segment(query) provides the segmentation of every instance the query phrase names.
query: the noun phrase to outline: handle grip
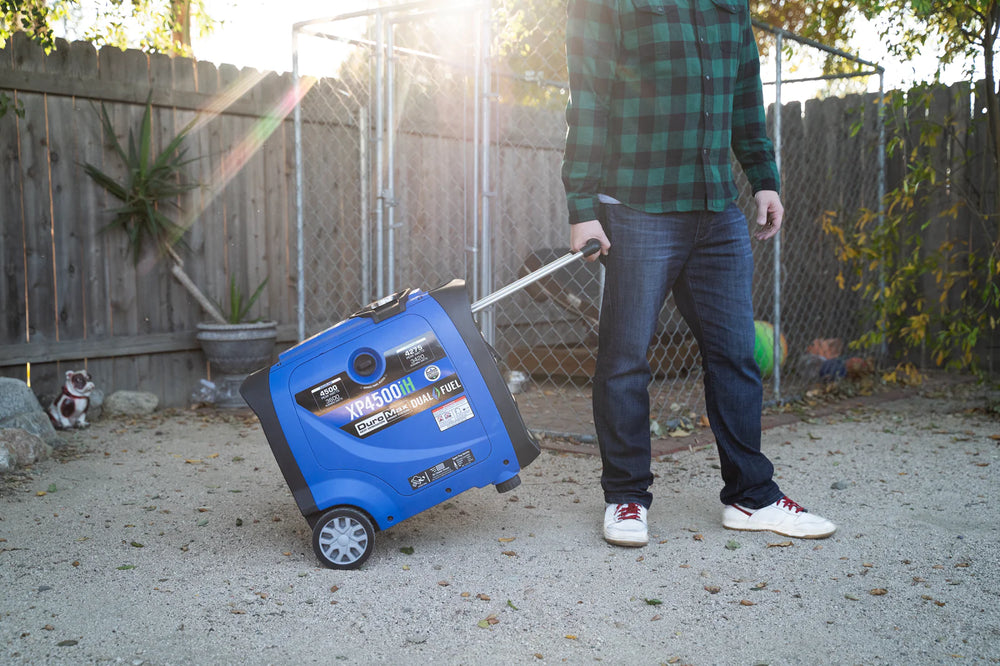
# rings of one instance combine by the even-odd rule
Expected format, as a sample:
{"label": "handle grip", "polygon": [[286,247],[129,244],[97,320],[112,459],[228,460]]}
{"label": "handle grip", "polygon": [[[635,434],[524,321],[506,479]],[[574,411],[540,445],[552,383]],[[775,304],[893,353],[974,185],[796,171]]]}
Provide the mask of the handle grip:
{"label": "handle grip", "polygon": [[600,251],[601,249],[601,242],[596,238],[592,238],[588,240],[580,251],[583,256],[588,257]]}

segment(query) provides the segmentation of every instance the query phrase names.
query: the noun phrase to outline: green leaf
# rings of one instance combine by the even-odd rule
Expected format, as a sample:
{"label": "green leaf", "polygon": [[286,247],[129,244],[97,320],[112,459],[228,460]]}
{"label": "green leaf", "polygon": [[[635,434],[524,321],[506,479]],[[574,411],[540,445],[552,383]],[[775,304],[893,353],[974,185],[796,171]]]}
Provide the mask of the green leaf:
{"label": "green leaf", "polygon": [[115,217],[104,227],[104,231],[119,230],[126,235],[134,263],[138,261],[144,250],[150,243],[164,252],[176,245],[184,245],[182,237],[186,229],[172,220],[163,212],[168,209],[180,210],[177,197],[198,187],[197,183],[188,182],[184,177],[184,167],[198,158],[188,158],[181,144],[193,126],[193,121],[179,131],[158,154],[154,154],[151,95],[150,91],[138,128],[130,129],[125,147],[118,138],[106,105],[101,105],[99,118],[109,147],[123,167],[123,175],[117,178],[89,163],[82,165],[84,172],[102,189],[123,204],[110,212]]}
{"label": "green leaf", "polygon": [[128,564],[124,565],[123,565],[116,568],[118,570],[130,570],[136,568],[135,565]]}
{"label": "green leaf", "polygon": [[410,546],[399,547],[399,551],[404,554],[409,555],[415,554],[414,553],[414,547]]}
{"label": "green leaf", "polygon": [[663,602],[659,599],[654,598],[650,599],[651,598],[645,598],[644,600],[647,605],[656,606],[661,605]]}
{"label": "green leaf", "polygon": [[728,540],[724,547],[728,550],[735,550],[740,548],[741,546],[737,541],[733,540]]}
{"label": "green leaf", "polygon": [[54,493],[58,491],[57,487],[55,483],[53,483],[48,486],[47,491],[49,493]]}

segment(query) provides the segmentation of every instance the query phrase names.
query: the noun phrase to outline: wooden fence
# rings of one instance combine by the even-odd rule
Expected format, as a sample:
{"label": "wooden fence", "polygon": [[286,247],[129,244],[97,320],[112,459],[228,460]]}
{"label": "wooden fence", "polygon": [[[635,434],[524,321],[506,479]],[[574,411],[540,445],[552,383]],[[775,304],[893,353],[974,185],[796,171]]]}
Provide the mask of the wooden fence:
{"label": "wooden fence", "polygon": [[[296,98],[292,77],[151,54],[63,42],[49,55],[18,35],[0,53],[0,86],[25,113],[0,117],[0,313],[0,374],[28,379],[37,393],[56,393],[64,370],[87,366],[103,390],[136,389],[157,393],[163,405],[182,406],[209,370],[195,338],[195,326],[205,316],[154,255],[134,262],[121,235],[101,232],[115,203],[86,177],[80,165],[90,162],[111,173],[122,173],[103,137],[98,111],[104,103],[121,140],[136,126],[151,94],[156,141],[161,147],[194,118],[199,122],[186,143],[195,160],[188,172],[202,187],[178,202],[190,227],[185,262],[192,279],[214,299],[223,299],[232,278],[246,294],[267,277],[269,281],[254,314],[279,321],[280,342],[294,342],[296,292],[295,167],[291,109]],[[787,104],[782,111],[784,196],[790,224],[783,251],[785,331],[802,337],[840,335],[845,321],[857,317],[857,300],[835,287],[836,263],[817,222],[826,210],[850,211],[876,202],[878,132],[874,114],[875,95]],[[559,111],[503,108],[498,115],[497,217],[511,241],[496,262],[498,283],[508,281],[532,248],[561,245],[568,237],[558,168],[564,124]],[[357,144],[344,140],[344,155],[327,157],[330,169],[314,189],[333,199],[306,200],[304,208],[328,210],[330,218],[312,233],[354,253],[323,274],[319,291],[346,293],[342,309],[350,308],[357,289],[357,203],[350,178],[356,178]],[[409,172],[409,205],[413,211],[441,206],[441,192],[420,185],[419,176],[451,181],[468,143],[442,123],[412,142],[425,164]],[[356,135],[355,117],[323,118],[318,105],[304,105],[304,136],[320,141],[334,131]],[[422,236],[436,240],[435,264],[447,253],[458,267],[463,249],[442,240],[450,236],[434,226],[447,223],[447,216],[426,215],[420,220]],[[929,233],[972,238],[973,222],[961,216]],[[526,203],[541,200],[547,219],[526,221]],[[937,148],[943,173],[949,171],[953,149]],[[898,182],[900,165],[890,160],[888,188]],[[954,105],[954,90],[940,89],[941,105]],[[769,249],[756,258],[760,266],[769,266]],[[904,123],[890,116],[889,131]]]}
{"label": "wooden fence", "polygon": [[103,390],[140,389],[158,394],[165,405],[182,405],[208,371],[195,337],[196,324],[205,316],[155,255],[148,254],[135,264],[122,234],[102,233],[115,203],[85,175],[80,165],[89,162],[112,174],[122,174],[122,166],[105,146],[99,114],[102,103],[107,108],[118,137],[123,141],[141,118],[147,97],[151,95],[156,143],[160,148],[197,116],[200,123],[186,141],[190,155],[199,158],[187,168],[192,180],[203,186],[183,200],[184,223],[190,226],[186,267],[192,278],[212,298],[223,301],[232,277],[245,293],[269,277],[256,314],[279,321],[284,341],[294,336],[294,167],[289,100],[293,78],[184,59],[61,41],[49,55],[18,33],[0,53],[0,86],[24,112],[22,117],[10,110],[0,121],[0,260],[2,264],[0,363],[4,375],[28,379],[37,393],[57,393],[64,370],[87,366]]}

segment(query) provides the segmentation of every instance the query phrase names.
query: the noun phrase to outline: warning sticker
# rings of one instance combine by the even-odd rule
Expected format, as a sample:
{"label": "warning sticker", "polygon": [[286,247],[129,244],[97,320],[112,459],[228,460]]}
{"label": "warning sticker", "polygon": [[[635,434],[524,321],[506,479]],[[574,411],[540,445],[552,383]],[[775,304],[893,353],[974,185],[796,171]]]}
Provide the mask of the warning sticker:
{"label": "warning sticker", "polygon": [[432,411],[440,431],[444,431],[460,423],[473,418],[474,414],[465,395],[437,408]]}
{"label": "warning sticker", "polygon": [[475,458],[471,450],[468,449],[430,468],[410,477],[409,482],[412,488],[416,490],[445,476],[463,467],[475,462]]}

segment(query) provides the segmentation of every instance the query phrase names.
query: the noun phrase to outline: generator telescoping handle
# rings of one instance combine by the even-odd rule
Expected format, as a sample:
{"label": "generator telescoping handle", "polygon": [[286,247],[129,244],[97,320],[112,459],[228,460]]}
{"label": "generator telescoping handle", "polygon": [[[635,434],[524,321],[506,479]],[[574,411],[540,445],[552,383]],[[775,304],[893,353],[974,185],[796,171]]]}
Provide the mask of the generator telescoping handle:
{"label": "generator telescoping handle", "polygon": [[523,277],[472,303],[470,311],[474,314],[491,305],[522,289],[526,286],[558,270],[579,258],[589,256],[601,251],[601,242],[595,238],[590,238],[579,252],[571,252],[545,265]]}

